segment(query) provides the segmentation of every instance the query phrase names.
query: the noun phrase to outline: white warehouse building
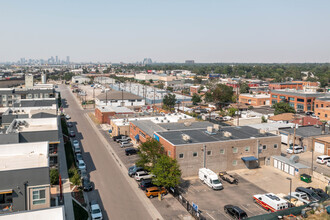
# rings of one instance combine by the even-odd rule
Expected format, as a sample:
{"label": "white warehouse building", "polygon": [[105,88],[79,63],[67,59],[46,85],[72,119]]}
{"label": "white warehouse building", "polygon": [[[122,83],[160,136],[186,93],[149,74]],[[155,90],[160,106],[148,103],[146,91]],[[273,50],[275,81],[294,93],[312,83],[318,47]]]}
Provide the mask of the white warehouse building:
{"label": "white warehouse building", "polygon": [[141,97],[128,92],[122,91],[108,91],[98,96],[97,96],[95,101],[96,105],[102,106],[106,105],[107,106],[123,106],[127,107],[132,106],[144,106],[145,104],[145,100]]}

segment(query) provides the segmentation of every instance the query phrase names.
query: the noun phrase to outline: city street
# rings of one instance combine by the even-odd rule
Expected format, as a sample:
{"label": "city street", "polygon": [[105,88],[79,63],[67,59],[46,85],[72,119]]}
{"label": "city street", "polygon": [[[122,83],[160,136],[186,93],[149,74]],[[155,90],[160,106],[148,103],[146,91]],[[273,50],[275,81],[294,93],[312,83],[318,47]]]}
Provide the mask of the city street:
{"label": "city street", "polygon": [[76,138],[82,143],[83,158],[87,166],[87,170],[95,187],[93,191],[88,193],[88,197],[89,201],[93,200],[97,200],[103,209],[103,217],[106,219],[151,219],[162,218],[158,212],[148,200],[144,200],[142,196],[144,196],[142,192],[134,192],[139,189],[133,189],[130,182],[127,180],[128,176],[123,173],[123,170],[119,168],[118,163],[109,152],[108,148],[98,135],[85,116],[85,111],[78,105],[69,89],[64,85],[59,85],[59,89],[63,100],[64,111],[71,116],[71,120],[75,126]]}

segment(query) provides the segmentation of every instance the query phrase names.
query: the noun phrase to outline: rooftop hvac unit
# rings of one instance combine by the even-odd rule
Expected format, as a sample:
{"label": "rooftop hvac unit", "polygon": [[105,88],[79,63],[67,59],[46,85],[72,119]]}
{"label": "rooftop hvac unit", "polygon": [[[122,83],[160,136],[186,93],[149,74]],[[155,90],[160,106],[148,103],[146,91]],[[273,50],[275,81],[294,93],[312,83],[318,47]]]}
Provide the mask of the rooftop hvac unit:
{"label": "rooftop hvac unit", "polygon": [[292,155],[289,160],[293,163],[298,163],[299,161],[299,156],[295,155]]}
{"label": "rooftop hvac unit", "polygon": [[189,135],[185,134],[184,135],[183,133],[182,138],[185,142],[189,142],[191,139]]}
{"label": "rooftop hvac unit", "polygon": [[260,134],[265,134],[266,132],[266,130],[262,129],[259,130]]}
{"label": "rooftop hvac unit", "polygon": [[167,120],[168,123],[170,123],[170,120]]}
{"label": "rooftop hvac unit", "polygon": [[186,122],[183,124],[187,127],[191,126],[191,122]]}
{"label": "rooftop hvac unit", "polygon": [[224,134],[225,137],[231,137],[232,135],[232,133],[227,131],[225,131]]}
{"label": "rooftop hvac unit", "polygon": [[164,122],[162,119],[161,122]]}
{"label": "rooftop hvac unit", "polygon": [[168,118],[164,117],[164,121],[165,120]]}
{"label": "rooftop hvac unit", "polygon": [[158,117],[156,117],[155,120],[158,120]]}
{"label": "rooftop hvac unit", "polygon": [[214,124],[213,127],[214,129],[219,131],[220,129],[220,125],[218,124]]}
{"label": "rooftop hvac unit", "polygon": [[184,114],[184,118],[187,118],[186,114],[185,116]]}
{"label": "rooftop hvac unit", "polygon": [[213,133],[213,127],[212,126],[208,126],[207,129],[207,130],[209,133]]}

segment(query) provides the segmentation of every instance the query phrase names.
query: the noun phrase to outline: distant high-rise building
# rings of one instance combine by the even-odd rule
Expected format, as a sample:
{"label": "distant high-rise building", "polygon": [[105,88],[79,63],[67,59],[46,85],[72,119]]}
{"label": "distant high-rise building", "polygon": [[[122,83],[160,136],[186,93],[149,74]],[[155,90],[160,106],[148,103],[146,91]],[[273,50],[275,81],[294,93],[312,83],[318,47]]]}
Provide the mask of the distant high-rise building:
{"label": "distant high-rise building", "polygon": [[143,66],[144,65],[152,64],[152,59],[150,58],[144,58],[143,62]]}
{"label": "distant high-rise building", "polygon": [[56,57],[56,62],[55,60],[56,64],[59,64],[59,60],[57,55]]}
{"label": "distant high-rise building", "polygon": [[32,74],[26,74],[25,77],[25,86],[26,88],[30,88],[34,86],[34,78]]}
{"label": "distant high-rise building", "polygon": [[46,73],[42,73],[41,76],[41,82],[42,84],[46,84],[47,82]]}
{"label": "distant high-rise building", "polygon": [[194,60],[186,60],[185,63],[188,64],[194,64],[195,63]]}
{"label": "distant high-rise building", "polygon": [[66,63],[69,64],[70,64],[70,57],[68,55],[66,58]]}

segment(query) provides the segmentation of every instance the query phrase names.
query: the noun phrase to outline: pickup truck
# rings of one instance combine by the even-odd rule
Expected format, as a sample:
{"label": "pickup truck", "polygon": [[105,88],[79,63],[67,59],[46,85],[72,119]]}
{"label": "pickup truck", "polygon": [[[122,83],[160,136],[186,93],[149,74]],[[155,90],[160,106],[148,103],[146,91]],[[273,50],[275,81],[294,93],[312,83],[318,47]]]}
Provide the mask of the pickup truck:
{"label": "pickup truck", "polygon": [[[300,192],[291,192],[291,196],[292,198],[296,198],[297,199],[305,204],[307,204],[311,202],[308,197],[306,193]],[[288,199],[290,196],[290,192],[288,195]]]}

